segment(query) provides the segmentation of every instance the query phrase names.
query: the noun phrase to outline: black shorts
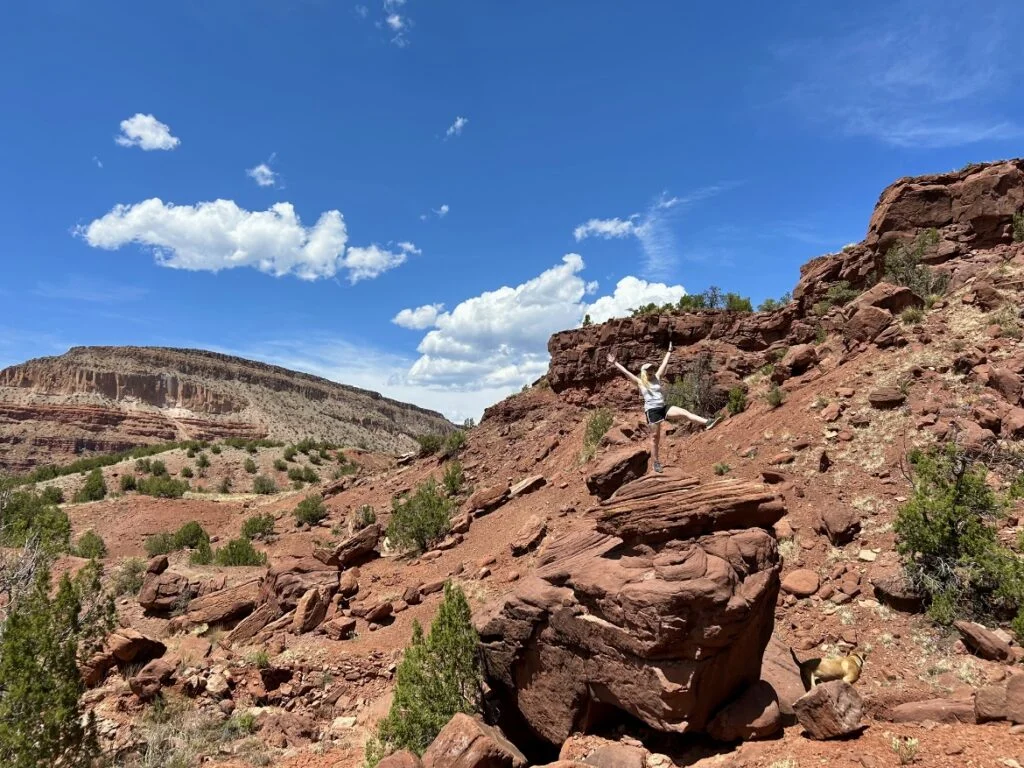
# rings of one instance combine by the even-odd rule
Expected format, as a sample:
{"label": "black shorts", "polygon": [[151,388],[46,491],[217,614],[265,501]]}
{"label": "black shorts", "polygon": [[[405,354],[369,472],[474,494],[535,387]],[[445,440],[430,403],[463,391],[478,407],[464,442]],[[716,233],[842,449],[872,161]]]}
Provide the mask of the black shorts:
{"label": "black shorts", "polygon": [[667,406],[661,406],[650,409],[646,411],[647,423],[651,425],[663,422],[667,416]]}

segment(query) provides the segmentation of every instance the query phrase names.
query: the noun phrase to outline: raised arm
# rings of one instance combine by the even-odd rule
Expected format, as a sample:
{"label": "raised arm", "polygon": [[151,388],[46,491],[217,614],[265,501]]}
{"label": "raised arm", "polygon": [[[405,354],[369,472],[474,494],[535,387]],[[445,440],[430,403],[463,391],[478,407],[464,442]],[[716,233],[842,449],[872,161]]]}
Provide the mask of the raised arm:
{"label": "raised arm", "polygon": [[661,365],[657,371],[657,376],[660,380],[664,376],[672,351],[672,344],[670,340],[668,350],[665,356]]}
{"label": "raised arm", "polygon": [[607,356],[608,362],[615,366],[622,374],[638,385],[640,384],[640,380],[623,366],[617,362],[615,356],[610,353]]}

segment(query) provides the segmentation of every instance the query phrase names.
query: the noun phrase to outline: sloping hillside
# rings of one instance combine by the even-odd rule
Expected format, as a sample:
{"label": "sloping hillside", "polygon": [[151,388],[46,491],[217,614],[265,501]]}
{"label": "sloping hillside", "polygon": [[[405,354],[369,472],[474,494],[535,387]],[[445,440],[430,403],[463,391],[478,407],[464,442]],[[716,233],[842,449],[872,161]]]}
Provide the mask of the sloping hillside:
{"label": "sloping hillside", "polygon": [[379,394],[270,365],[200,350],[136,347],[77,347],[58,357],[39,358],[0,371],[0,468],[21,471],[42,463],[58,463],[82,454],[117,451],[160,442],[236,438],[296,441],[306,438],[398,454],[416,448],[415,435],[450,431],[453,426],[438,413],[385,398]]}

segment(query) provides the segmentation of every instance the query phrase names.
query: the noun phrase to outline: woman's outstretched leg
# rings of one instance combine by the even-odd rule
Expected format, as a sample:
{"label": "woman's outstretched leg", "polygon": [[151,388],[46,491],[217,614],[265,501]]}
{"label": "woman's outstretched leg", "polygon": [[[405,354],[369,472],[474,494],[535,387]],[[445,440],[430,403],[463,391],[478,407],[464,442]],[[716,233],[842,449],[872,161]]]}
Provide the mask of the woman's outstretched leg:
{"label": "woman's outstretched leg", "polygon": [[667,411],[666,420],[678,422],[683,419],[687,419],[708,429],[712,428],[721,418],[716,416],[710,419],[704,418],[678,406],[670,406]]}

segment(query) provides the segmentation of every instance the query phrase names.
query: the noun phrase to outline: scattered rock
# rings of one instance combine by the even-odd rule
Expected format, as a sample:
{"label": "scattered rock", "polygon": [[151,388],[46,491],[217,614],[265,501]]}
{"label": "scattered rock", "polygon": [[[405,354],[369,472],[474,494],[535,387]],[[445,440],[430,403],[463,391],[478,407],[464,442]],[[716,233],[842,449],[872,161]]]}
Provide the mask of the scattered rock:
{"label": "scattered rock", "polygon": [[798,721],[812,738],[819,740],[826,740],[849,735],[859,730],[864,707],[861,698],[852,685],[840,680],[818,684],[794,703],[794,710]]}
{"label": "scattered rock", "polygon": [[319,626],[326,616],[328,601],[319,588],[312,588],[300,599],[296,607],[291,627],[293,634],[303,634],[310,631]]}
{"label": "scattered rock", "polygon": [[993,632],[980,624],[962,620],[958,620],[954,624],[967,646],[973,650],[979,656],[985,659],[997,661],[1005,661],[1012,659],[1012,653],[1009,644],[1000,638]]}
{"label": "scattered rock", "polygon": [[958,723],[973,724],[977,722],[975,711],[975,704],[972,698],[955,700],[947,699],[935,699],[904,703],[892,708],[890,715],[891,721],[899,723],[919,723],[927,721],[939,723]]}
{"label": "scattered rock", "polygon": [[919,308],[924,306],[924,300],[906,287],[886,282],[879,282],[857,297],[851,304],[856,307],[872,306],[884,309],[895,315],[900,313],[904,310],[912,307]]}
{"label": "scattered rock", "polygon": [[510,499],[531,493],[547,484],[546,478],[541,475],[536,475],[526,478],[511,486],[509,493]]}
{"label": "scattered rock", "polygon": [[527,761],[524,755],[495,728],[460,712],[445,726],[424,753],[422,761],[423,768],[525,768]]}
{"label": "scattered rock", "polygon": [[338,617],[322,625],[323,630],[330,639],[337,641],[347,639],[355,633],[357,623],[356,619],[348,617]]}
{"label": "scattered rock", "polygon": [[868,401],[873,408],[880,409],[889,409],[898,407],[906,401],[906,395],[895,387],[881,387],[868,394]]}
{"label": "scattered rock", "polygon": [[815,346],[808,344],[799,344],[790,348],[781,361],[781,365],[786,368],[795,376],[801,374],[811,367],[817,364],[818,360],[817,352]]}
{"label": "scattered rock", "polygon": [[537,546],[544,537],[547,531],[547,524],[540,516],[532,515],[522,526],[510,545],[512,554],[517,557],[525,554]]}
{"label": "scattered rock", "polygon": [[151,638],[131,628],[120,628],[108,636],[104,643],[103,648],[82,665],[82,675],[87,686],[93,686],[101,682],[108,672],[116,666],[122,667],[129,664],[144,664],[156,658],[163,656],[166,650],[165,644],[157,639]]}
{"label": "scattered rock", "polygon": [[502,506],[509,499],[510,491],[508,484],[503,484],[481,489],[472,494],[466,504],[466,511],[473,515],[479,516],[487,514]]}
{"label": "scattered rock", "polygon": [[853,508],[840,502],[834,502],[819,510],[815,529],[828,537],[832,544],[842,546],[854,540],[861,530],[861,522],[859,513]]}
{"label": "scattered rock", "polygon": [[898,565],[885,565],[879,564],[872,567],[869,580],[873,587],[876,598],[882,603],[900,611],[915,613],[923,609],[925,601],[924,595],[917,591],[907,578],[902,567]]}
{"label": "scattered rock", "polygon": [[738,698],[728,704],[708,723],[707,733],[717,741],[726,742],[758,740],[772,737],[782,729],[782,718],[779,701],[775,690],[768,682],[758,681],[744,690]]}
{"label": "scattered rock", "polygon": [[379,762],[377,768],[422,768],[422,762],[415,754],[407,750],[403,750],[390,755]]}
{"label": "scattered rock", "polygon": [[612,743],[600,746],[592,752],[584,759],[582,764],[596,768],[645,768],[647,752],[642,748],[625,744]]}
{"label": "scattered rock", "polygon": [[798,569],[789,573],[782,581],[781,586],[782,590],[797,597],[809,597],[817,591],[820,585],[820,580],[817,573],[808,569]]}
{"label": "scattered rock", "polygon": [[857,309],[847,322],[844,328],[846,334],[849,339],[859,342],[872,342],[893,320],[893,315],[885,309],[871,306],[866,306]]}
{"label": "scattered rock", "polygon": [[865,562],[874,562],[877,558],[877,553],[871,550],[863,549],[858,552],[858,560]]}
{"label": "scattered rock", "polygon": [[129,689],[141,700],[147,702],[152,701],[160,692],[165,685],[171,682],[177,669],[177,659],[172,660],[159,658],[149,662],[134,676],[129,679]]}

